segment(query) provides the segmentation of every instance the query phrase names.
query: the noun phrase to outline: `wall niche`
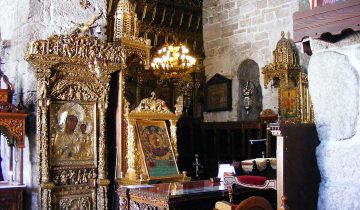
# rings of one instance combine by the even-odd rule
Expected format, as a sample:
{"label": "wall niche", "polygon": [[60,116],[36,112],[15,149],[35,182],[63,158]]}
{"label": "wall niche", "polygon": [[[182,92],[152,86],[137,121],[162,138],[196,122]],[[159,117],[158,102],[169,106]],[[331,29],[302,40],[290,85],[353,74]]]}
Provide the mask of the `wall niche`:
{"label": "wall niche", "polygon": [[240,65],[237,73],[239,81],[239,93],[238,119],[242,121],[257,120],[262,110],[262,92],[260,83],[259,78],[259,65],[255,61],[250,59],[245,59]]}

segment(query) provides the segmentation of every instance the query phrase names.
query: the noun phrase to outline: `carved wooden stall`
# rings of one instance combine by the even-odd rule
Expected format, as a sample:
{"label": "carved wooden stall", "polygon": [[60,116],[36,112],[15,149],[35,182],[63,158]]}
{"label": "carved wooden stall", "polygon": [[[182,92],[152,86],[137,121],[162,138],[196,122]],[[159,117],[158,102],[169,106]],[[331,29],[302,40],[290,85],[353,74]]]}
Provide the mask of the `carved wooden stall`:
{"label": "carved wooden stall", "polygon": [[[1,160],[1,156],[0,159],[0,209],[8,209],[12,210],[19,209],[23,209],[23,198],[25,189],[25,185],[23,185],[23,149],[25,145],[25,119],[27,115],[20,104],[16,106],[11,103],[12,99],[12,94],[14,93],[14,89],[13,85],[9,82],[7,77],[0,71],[0,85],[2,80],[8,88],[4,89],[0,89],[0,131],[3,136],[5,136],[10,151],[9,153],[9,157],[2,157],[5,158],[9,158],[9,170],[3,173],[8,173],[9,181],[2,181]],[[13,149],[15,145],[18,149],[19,155],[19,170],[15,173],[16,169],[14,168]],[[16,173],[18,178],[15,182],[13,178]]]}
{"label": "carved wooden stall", "polygon": [[45,40],[38,40],[31,42],[26,54],[26,60],[34,66],[37,80],[37,151],[39,195],[39,208],[44,209],[107,209],[107,191],[109,183],[107,176],[107,166],[106,157],[107,143],[105,114],[107,107],[110,74],[124,68],[125,62],[125,51],[119,46],[115,46],[90,35],[72,33],[68,35],[54,35]]}

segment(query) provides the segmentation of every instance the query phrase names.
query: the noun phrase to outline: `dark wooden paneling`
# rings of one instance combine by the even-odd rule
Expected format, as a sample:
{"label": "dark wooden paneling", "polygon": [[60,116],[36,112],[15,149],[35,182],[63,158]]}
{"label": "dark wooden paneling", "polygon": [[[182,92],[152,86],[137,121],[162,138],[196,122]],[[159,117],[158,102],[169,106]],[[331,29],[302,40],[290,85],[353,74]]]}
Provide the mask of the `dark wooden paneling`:
{"label": "dark wooden paneling", "polygon": [[318,38],[322,35],[326,33],[330,33],[333,35],[337,35],[346,29],[351,29],[354,31],[360,30],[360,1],[356,0],[347,0],[347,1],[321,7],[318,7],[312,10],[302,11],[294,13],[293,17],[294,23],[293,27],[294,33],[294,42],[300,42],[303,38],[308,37]]}
{"label": "dark wooden paneling", "polygon": [[0,191],[0,209],[3,210],[20,210],[24,209],[24,198],[23,200],[24,195],[25,187],[10,187],[8,188],[1,188]]}
{"label": "dark wooden paneling", "polygon": [[248,140],[251,139],[266,138],[265,127],[264,125],[257,121],[243,122],[213,122],[205,123],[200,121],[183,118],[178,123],[178,133],[177,131],[179,158],[178,162],[179,170],[187,170],[190,176],[194,177],[195,172],[195,168],[193,164],[195,160],[194,155],[199,154],[199,160],[202,165],[200,173],[200,178],[207,178],[216,176],[218,171],[218,163],[230,163],[234,160],[238,161],[250,158],[261,157],[261,152],[265,150],[265,142],[250,145]]}
{"label": "dark wooden paneling", "polygon": [[285,193],[288,199],[288,206],[293,210],[316,210],[317,208],[318,191],[320,180],[320,175],[317,164],[315,150],[319,143],[317,132],[314,124],[286,124],[281,126],[281,131],[284,138],[284,158],[285,162],[284,165]]}

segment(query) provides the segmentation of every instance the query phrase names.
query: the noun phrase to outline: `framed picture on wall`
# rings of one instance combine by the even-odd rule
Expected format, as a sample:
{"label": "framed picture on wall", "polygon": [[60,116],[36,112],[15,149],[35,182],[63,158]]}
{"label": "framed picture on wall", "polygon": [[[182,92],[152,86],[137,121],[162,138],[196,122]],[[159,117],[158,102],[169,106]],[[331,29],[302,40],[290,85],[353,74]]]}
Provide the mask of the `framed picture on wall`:
{"label": "framed picture on wall", "polygon": [[207,112],[224,111],[231,110],[232,108],[232,83],[231,79],[227,79],[227,78],[219,74],[215,74],[206,84],[205,89],[205,111]]}

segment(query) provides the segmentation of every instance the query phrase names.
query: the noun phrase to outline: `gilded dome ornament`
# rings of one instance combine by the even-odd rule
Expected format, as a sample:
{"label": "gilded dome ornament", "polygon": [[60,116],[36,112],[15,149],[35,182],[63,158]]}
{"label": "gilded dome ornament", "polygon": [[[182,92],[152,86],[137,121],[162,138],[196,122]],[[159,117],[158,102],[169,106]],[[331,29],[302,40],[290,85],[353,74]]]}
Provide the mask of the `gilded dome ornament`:
{"label": "gilded dome ornament", "polygon": [[285,34],[282,30],[281,37],[276,46],[276,48],[273,52],[274,57],[274,61],[262,68],[262,73],[264,76],[264,85],[266,89],[270,81],[276,81],[279,93],[278,103],[279,113],[286,122],[313,122],[313,112],[308,87],[308,83],[306,74],[302,72],[296,56],[296,51],[293,49],[291,41],[285,37]]}

